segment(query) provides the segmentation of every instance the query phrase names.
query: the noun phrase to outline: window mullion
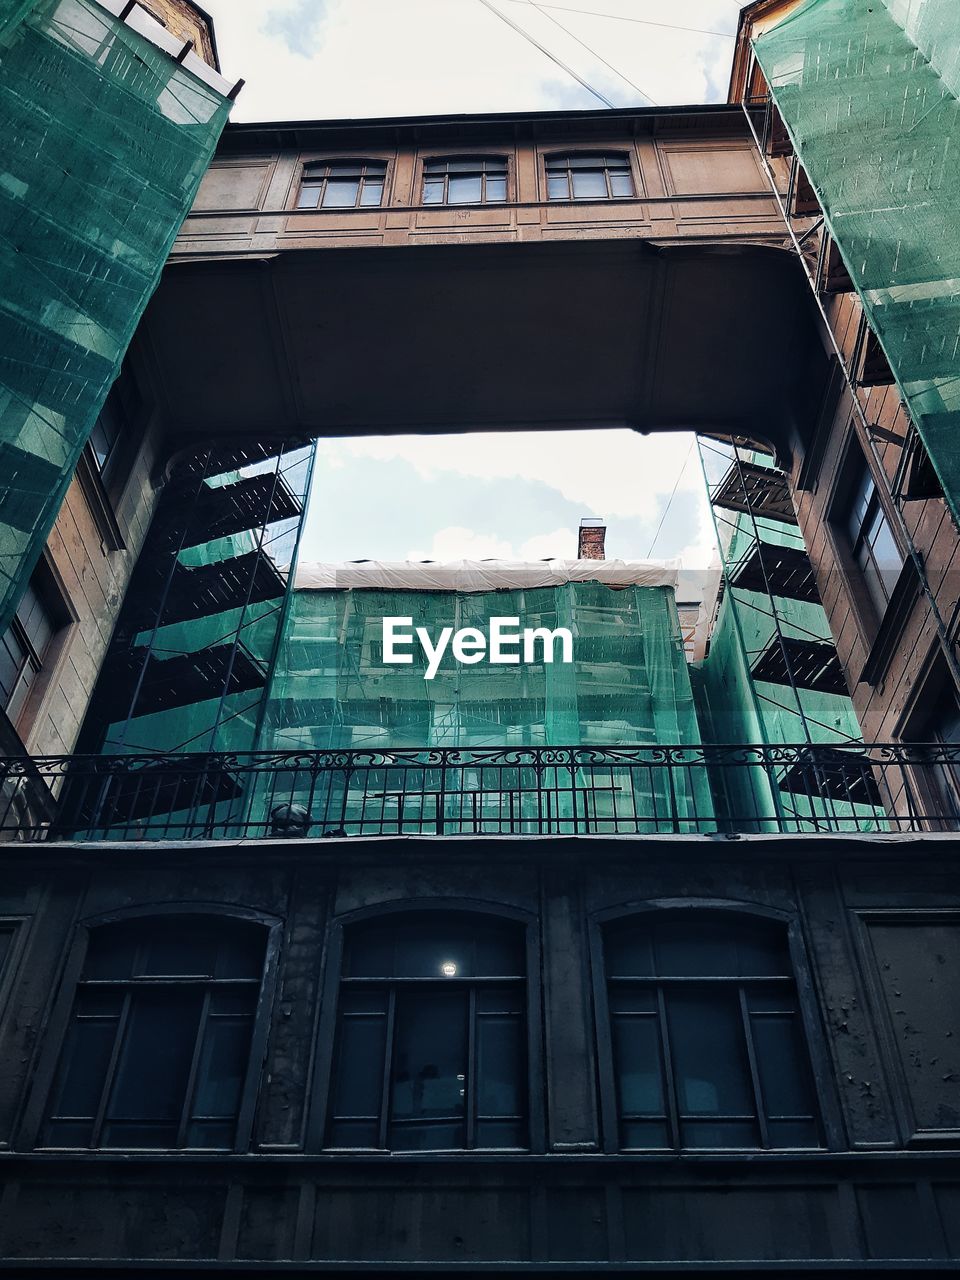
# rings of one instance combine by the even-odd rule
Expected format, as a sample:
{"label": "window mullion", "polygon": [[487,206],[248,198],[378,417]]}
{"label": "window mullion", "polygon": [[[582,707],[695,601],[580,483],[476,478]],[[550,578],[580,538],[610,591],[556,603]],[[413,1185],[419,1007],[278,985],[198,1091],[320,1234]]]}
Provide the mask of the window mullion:
{"label": "window mullion", "polygon": [[392,984],[388,990],[387,1019],[385,1042],[384,1065],[383,1069],[378,1139],[379,1149],[387,1149],[393,1055],[396,1018],[396,988]]}
{"label": "window mullion", "polygon": [[119,1058],[129,1017],[132,995],[130,988],[125,988],[123,1005],[117,1023],[114,1043],[104,1080],[99,1103],[93,1125],[90,1143],[92,1147],[99,1147],[102,1129],[119,1062]]}
{"label": "window mullion", "polygon": [[660,1035],[661,1069],[663,1074],[665,1094],[667,1105],[667,1122],[672,1148],[679,1150],[681,1146],[680,1123],[668,1029],[665,998],[662,985],[658,985],[656,989],[658,1019]]}
{"label": "window mullion", "polygon": [[177,1147],[181,1148],[186,1145],[186,1133],[193,1111],[193,1102],[200,1057],[202,1051],[209,1015],[211,999],[211,991],[209,986],[204,994],[195,1043],[187,1080],[176,1142]]}
{"label": "window mullion", "polygon": [[752,1026],[744,986],[739,984],[738,993],[745,1041],[755,1101],[755,1106],[760,1133],[761,1145],[767,1149],[770,1145],[764,1103],[752,1032]]}
{"label": "window mullion", "polygon": [[476,1128],[477,1064],[477,1026],[476,987],[471,984],[468,995],[468,1031],[467,1058],[465,1078],[465,1147],[472,1150],[476,1144]]}

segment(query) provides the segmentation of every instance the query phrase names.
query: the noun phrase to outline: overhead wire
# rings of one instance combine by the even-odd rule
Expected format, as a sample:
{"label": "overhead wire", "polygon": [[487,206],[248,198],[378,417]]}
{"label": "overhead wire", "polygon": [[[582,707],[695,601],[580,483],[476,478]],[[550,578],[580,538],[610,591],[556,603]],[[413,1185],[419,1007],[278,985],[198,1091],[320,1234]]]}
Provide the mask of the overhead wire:
{"label": "overhead wire", "polygon": [[478,0],[482,5],[504,22],[585,88],[596,98],[609,108],[615,109],[615,104],[547,48],[534,38],[531,34],[501,11],[489,0]]}
{"label": "overhead wire", "polygon": [[678,474],[669,498],[666,504],[656,531],[647,554],[647,559],[651,556],[664,525],[666,519],[690,460],[696,440],[695,436],[691,438],[691,443],[686,456]]}
{"label": "overhead wire", "polygon": [[[539,7],[543,9],[549,9],[609,20],[614,20],[666,29],[720,37],[728,39],[735,39],[735,34],[731,32],[725,32],[651,20],[637,17],[600,12],[567,6],[540,2]],[[509,0],[513,3],[528,3],[528,0]]]}
{"label": "overhead wire", "polygon": [[536,0],[527,0],[530,6],[564,32],[591,55],[595,59],[600,62],[632,88],[649,103],[654,106],[658,105],[654,99],[624,73],[604,58],[598,52],[542,7]]}

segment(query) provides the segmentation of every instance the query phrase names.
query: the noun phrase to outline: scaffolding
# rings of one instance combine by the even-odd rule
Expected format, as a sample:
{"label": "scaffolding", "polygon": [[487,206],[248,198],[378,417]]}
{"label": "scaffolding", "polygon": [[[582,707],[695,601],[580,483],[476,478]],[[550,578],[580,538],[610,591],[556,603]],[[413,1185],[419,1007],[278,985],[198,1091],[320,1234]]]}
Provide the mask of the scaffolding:
{"label": "scaffolding", "polygon": [[955,446],[960,423],[960,241],[956,218],[958,181],[954,157],[960,141],[960,23],[955,0],[879,0],[871,6],[855,0],[808,0],[754,41],[755,53],[787,133],[840,256],[939,479],[956,521],[960,515],[960,450]]}
{"label": "scaffolding", "polygon": [[225,124],[230,105],[226,82],[187,50],[179,63],[168,48],[172,38],[141,10],[115,5],[127,20],[92,0],[5,0],[0,9],[0,124],[6,142],[0,188],[0,274],[5,282],[0,305],[0,631],[7,626],[60,507],[80,455]]}
{"label": "scaffolding", "polygon": [[[876,785],[865,783],[851,791],[844,769],[830,770],[828,747],[844,747],[842,759],[849,760],[848,748],[862,737],[784,478],[772,457],[737,443],[700,438],[699,449],[724,570],[721,595],[709,653],[696,678],[704,735],[711,743],[804,744],[817,747],[818,769],[798,769],[787,763],[781,768],[724,774],[726,786],[751,787],[753,804],[777,825],[786,816],[801,829],[816,830],[849,819],[850,829],[862,830],[875,813],[880,824],[882,811]],[[744,796],[718,797],[718,808],[744,809]]]}

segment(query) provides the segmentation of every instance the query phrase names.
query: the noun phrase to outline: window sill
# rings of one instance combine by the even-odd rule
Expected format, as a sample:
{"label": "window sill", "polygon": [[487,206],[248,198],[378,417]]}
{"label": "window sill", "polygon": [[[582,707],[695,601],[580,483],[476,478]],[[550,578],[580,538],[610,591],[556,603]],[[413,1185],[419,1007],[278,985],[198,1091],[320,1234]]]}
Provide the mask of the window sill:
{"label": "window sill", "polygon": [[882,682],[896,650],[903,631],[920,591],[920,581],[912,560],[908,559],[903,566],[859,677],[859,682],[874,686]]}
{"label": "window sill", "polygon": [[84,450],[79,460],[76,471],[76,477],[86,500],[105,548],[112,551],[122,551],[128,549],[106,488],[97,469],[90,459],[88,452]]}

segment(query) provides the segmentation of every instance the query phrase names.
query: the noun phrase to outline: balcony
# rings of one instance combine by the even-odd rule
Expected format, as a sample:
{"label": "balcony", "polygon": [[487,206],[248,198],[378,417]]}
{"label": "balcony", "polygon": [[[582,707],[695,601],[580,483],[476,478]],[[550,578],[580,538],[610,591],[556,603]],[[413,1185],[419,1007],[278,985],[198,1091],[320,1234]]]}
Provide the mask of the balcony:
{"label": "balcony", "polygon": [[960,746],[865,744],[812,745],[496,747],[22,758],[0,760],[0,841],[207,840],[387,836],[600,836],[922,832],[960,829]]}

